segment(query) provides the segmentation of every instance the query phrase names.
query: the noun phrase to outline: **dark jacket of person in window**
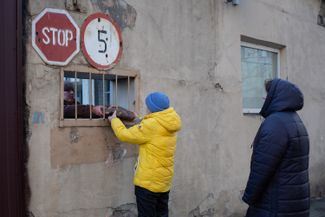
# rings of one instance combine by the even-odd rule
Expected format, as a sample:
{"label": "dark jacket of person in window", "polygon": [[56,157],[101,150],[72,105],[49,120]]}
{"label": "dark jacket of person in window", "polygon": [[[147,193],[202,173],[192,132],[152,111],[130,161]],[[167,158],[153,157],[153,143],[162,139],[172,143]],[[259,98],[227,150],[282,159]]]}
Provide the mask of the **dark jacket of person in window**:
{"label": "dark jacket of person in window", "polygon": [[78,101],[76,106],[74,89],[74,85],[72,82],[66,81],[65,80],[64,87],[64,118],[75,118],[75,108],[77,108],[77,118],[90,118],[90,110],[92,113],[92,118],[99,118],[103,117],[103,107],[101,106],[81,105]]}
{"label": "dark jacket of person in window", "polygon": [[274,79],[267,84],[266,87],[268,93],[264,104],[260,113],[265,119],[258,131],[253,143],[253,149],[250,172],[246,188],[242,199],[249,205],[246,217],[309,217],[310,196],[308,167],[309,157],[309,138],[305,126],[296,111],[302,109],[304,102],[302,92],[293,84],[287,81],[279,79]]}

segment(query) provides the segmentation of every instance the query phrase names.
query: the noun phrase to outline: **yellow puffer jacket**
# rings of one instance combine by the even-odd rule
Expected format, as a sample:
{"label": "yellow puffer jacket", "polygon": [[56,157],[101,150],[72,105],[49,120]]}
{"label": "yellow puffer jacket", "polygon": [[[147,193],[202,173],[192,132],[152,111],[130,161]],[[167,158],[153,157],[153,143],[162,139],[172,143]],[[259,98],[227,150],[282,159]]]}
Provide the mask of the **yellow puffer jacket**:
{"label": "yellow puffer jacket", "polygon": [[146,115],[140,123],[128,129],[124,125],[119,118],[114,118],[111,123],[112,128],[117,138],[123,142],[139,145],[139,155],[137,167],[134,178],[134,184],[147,189],[153,192],[166,192],[170,190],[174,169],[174,157],[177,137],[176,132],[181,129],[181,120],[179,116],[172,107],[168,109]]}

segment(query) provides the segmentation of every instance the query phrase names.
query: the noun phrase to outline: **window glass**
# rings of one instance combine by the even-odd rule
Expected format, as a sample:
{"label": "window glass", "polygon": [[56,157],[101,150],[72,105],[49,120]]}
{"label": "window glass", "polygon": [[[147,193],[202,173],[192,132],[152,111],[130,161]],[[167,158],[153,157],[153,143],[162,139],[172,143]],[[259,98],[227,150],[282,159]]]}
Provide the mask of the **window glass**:
{"label": "window glass", "polygon": [[278,74],[278,53],[276,52],[260,49],[255,48],[247,46],[241,46],[241,60],[242,82],[243,102],[243,106],[244,112],[258,113],[262,106],[266,95],[266,92],[264,86],[264,81],[270,79],[276,78]]}

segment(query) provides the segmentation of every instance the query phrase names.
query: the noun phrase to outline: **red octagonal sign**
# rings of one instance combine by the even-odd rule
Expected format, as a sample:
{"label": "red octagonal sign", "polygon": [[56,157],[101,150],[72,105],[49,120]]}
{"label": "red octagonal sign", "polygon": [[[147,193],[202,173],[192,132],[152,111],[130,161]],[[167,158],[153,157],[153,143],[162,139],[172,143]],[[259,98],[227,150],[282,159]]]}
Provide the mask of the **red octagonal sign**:
{"label": "red octagonal sign", "polygon": [[64,10],[46,8],[32,21],[32,46],[46,63],[53,65],[67,65],[72,59],[79,51],[80,32],[79,28],[70,15]]}

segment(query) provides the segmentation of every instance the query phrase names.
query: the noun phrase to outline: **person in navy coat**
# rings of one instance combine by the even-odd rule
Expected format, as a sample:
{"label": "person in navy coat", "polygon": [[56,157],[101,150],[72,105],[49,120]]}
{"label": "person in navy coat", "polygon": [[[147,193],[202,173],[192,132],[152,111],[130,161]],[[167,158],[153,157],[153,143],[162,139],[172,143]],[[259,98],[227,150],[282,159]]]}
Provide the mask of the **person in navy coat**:
{"label": "person in navy coat", "polygon": [[307,131],[302,121],[296,111],[302,109],[304,102],[303,95],[297,86],[285,80],[275,79],[266,83],[267,96],[260,113],[265,119],[261,125],[257,133],[253,143],[253,150],[249,177],[242,200],[249,205],[246,215],[246,217],[309,217],[310,196],[308,166],[309,162],[309,139]]}

